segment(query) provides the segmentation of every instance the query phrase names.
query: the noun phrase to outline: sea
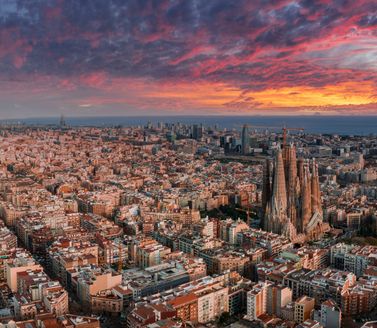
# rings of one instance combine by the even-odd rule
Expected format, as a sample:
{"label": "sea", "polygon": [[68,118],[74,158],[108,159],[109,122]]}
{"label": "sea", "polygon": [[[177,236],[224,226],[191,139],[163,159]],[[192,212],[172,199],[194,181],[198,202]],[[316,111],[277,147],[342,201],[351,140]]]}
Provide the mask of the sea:
{"label": "sea", "polygon": [[[248,124],[250,130],[260,130],[281,131],[282,127],[304,128],[304,132],[318,134],[359,135],[364,136],[377,135],[377,116],[321,116],[316,116],[124,116],[92,117],[65,117],[65,121],[67,125],[75,127],[84,126],[109,127],[114,126],[139,126],[148,124],[150,122],[155,125],[160,122],[165,123],[202,124],[207,127],[212,127],[216,126],[222,129],[241,129],[243,124]],[[60,117],[47,117],[45,118],[33,118],[2,121],[0,123],[19,123],[29,125],[57,125],[60,121]]]}

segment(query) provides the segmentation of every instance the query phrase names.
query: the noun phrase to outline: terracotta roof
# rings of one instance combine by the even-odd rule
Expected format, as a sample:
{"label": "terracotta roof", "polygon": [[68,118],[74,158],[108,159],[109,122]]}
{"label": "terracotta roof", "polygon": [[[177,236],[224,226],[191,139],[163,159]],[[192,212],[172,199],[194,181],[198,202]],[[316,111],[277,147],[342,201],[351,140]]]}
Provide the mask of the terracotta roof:
{"label": "terracotta roof", "polygon": [[197,300],[199,298],[194,294],[186,294],[188,295],[179,296],[172,300],[168,302],[170,304],[175,308],[191,303]]}

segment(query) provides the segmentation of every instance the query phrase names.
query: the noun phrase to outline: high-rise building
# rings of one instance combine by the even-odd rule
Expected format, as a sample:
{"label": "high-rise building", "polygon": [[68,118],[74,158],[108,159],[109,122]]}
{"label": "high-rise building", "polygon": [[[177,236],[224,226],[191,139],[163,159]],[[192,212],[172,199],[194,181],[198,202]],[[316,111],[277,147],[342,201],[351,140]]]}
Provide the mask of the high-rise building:
{"label": "high-rise building", "polygon": [[192,128],[192,138],[196,140],[200,140],[203,136],[203,126],[201,125],[194,124]]}
{"label": "high-rise building", "polygon": [[244,125],[243,125],[241,137],[241,153],[244,155],[248,154],[250,151],[250,142],[248,126],[246,124]]}
{"label": "high-rise building", "polygon": [[297,243],[309,239],[316,239],[329,229],[328,224],[323,223],[323,213],[321,203],[321,199],[318,172],[318,167],[314,159],[312,161],[301,159],[297,160],[295,146],[289,145],[282,150],[278,150],[273,163],[267,159],[264,170],[262,204],[264,212],[263,223],[264,230],[284,235]]}
{"label": "high-rise building", "polygon": [[60,127],[63,128],[67,126],[64,115],[61,115],[60,120]]}

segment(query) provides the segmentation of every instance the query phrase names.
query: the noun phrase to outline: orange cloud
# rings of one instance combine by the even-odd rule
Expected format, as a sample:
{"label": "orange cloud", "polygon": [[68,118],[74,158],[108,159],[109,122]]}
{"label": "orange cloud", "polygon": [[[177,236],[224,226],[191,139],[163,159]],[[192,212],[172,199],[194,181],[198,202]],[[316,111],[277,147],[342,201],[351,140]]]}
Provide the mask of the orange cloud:
{"label": "orange cloud", "polygon": [[252,95],[254,99],[261,103],[261,108],[276,107],[297,107],[306,106],[310,107],[321,106],[361,105],[368,104],[376,100],[375,87],[372,82],[357,83],[351,82],[346,82],[335,85],[329,85],[319,88],[300,86],[302,87],[291,87],[276,89],[268,89],[258,92],[253,92]]}
{"label": "orange cloud", "polygon": [[276,108],[283,109],[308,107],[306,108],[341,106],[351,106],[366,105],[376,101],[375,86],[371,81],[360,83],[346,82],[335,85],[329,85],[318,88],[301,86],[299,87],[289,87],[261,90],[263,91],[244,91],[236,87],[229,86],[221,83],[217,84],[206,83],[165,85],[160,88],[151,88],[154,90],[143,94],[147,98],[153,98],[157,100],[166,99],[176,99],[189,105],[194,105],[198,107],[211,108],[222,112],[224,108],[237,108],[238,111],[248,112],[253,109],[260,110],[272,109]]}

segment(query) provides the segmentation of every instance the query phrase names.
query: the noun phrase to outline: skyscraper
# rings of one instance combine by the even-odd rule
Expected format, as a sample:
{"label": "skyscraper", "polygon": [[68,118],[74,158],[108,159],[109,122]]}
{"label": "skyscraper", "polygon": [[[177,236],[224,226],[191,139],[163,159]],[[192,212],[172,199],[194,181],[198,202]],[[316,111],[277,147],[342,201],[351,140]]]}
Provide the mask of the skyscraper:
{"label": "skyscraper", "polygon": [[192,138],[196,140],[200,140],[202,138],[203,134],[203,127],[201,124],[200,126],[196,124],[194,124],[192,128]]}
{"label": "skyscraper", "polygon": [[250,142],[248,126],[245,124],[244,124],[242,129],[241,140],[241,153],[244,155],[248,154],[250,151]]}
{"label": "skyscraper", "polygon": [[61,115],[60,120],[60,127],[62,128],[66,127],[66,123],[64,115]]}

